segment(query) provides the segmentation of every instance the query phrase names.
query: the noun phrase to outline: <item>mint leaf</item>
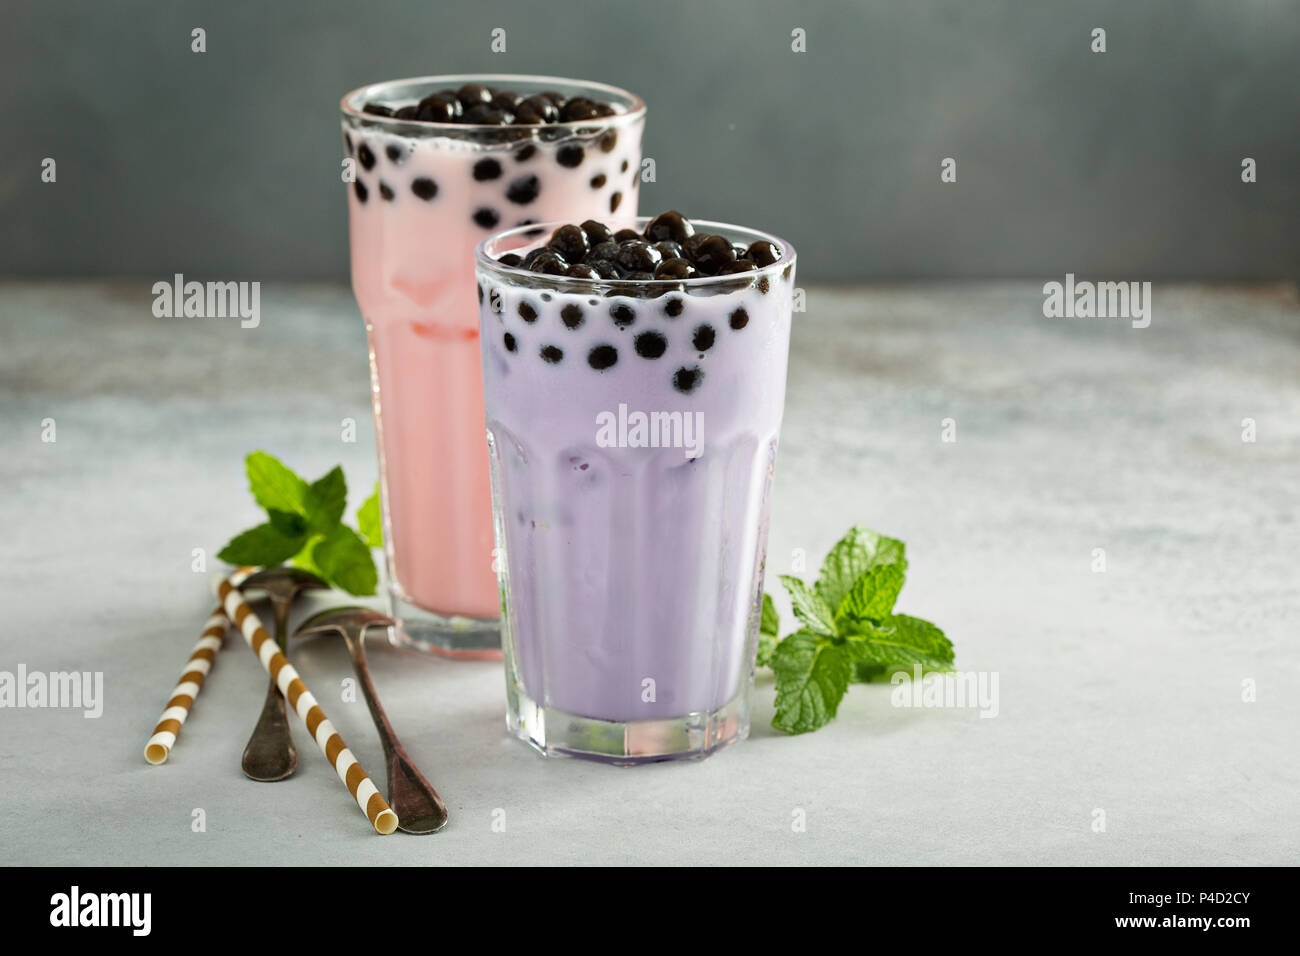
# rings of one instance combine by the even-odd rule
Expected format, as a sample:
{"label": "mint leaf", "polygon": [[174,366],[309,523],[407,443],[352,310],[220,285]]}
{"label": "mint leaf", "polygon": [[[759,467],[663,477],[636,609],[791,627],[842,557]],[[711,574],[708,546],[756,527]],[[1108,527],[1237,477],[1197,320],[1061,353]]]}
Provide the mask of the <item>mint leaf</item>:
{"label": "mint leaf", "polygon": [[274,510],[269,510],[268,514],[270,521],[269,523],[284,535],[291,538],[305,537],[308,532],[306,520],[299,514]]}
{"label": "mint leaf", "polygon": [[270,522],[256,526],[234,537],[218,554],[219,559],[233,565],[272,566],[280,563],[296,553],[302,546],[306,536],[294,536],[286,534]]}
{"label": "mint leaf", "polygon": [[873,567],[860,577],[842,601],[834,619],[844,630],[882,621],[890,614],[905,580],[904,567],[900,564],[883,564]]}
{"label": "mint leaf", "polygon": [[327,532],[341,521],[346,506],[347,486],[341,467],[337,466],[309,486],[304,497],[304,506],[309,527],[313,532],[322,533]]}
{"label": "mint leaf", "polygon": [[329,577],[322,571],[313,558],[313,552],[316,545],[324,538],[320,535],[316,535],[309,538],[301,550],[292,557],[291,562],[294,566],[310,572],[327,581]]}
{"label": "mint leaf", "polygon": [[924,669],[951,671],[954,655],[952,644],[938,627],[930,622],[905,615],[893,615],[880,626],[867,625],[863,630],[848,635],[845,644],[849,654],[855,662],[888,667],[910,668],[918,663]]}
{"label": "mint leaf", "polygon": [[763,594],[756,666],[770,666],[772,658],[779,641],[779,618],[770,594]]}
{"label": "mint leaf", "polygon": [[357,512],[357,521],[359,532],[371,548],[383,548],[382,520],[380,505],[380,494],[378,481],[376,481],[374,491],[370,497],[365,500]]}
{"label": "mint leaf", "polygon": [[835,617],[834,612],[817,593],[798,578],[790,575],[780,575],[780,579],[791,596],[793,614],[810,629],[825,636],[836,636]]}
{"label": "mint leaf", "polygon": [[363,539],[350,527],[339,524],[328,532],[312,549],[311,558],[331,583],[352,595],[370,595],[375,593],[377,582],[377,573],[369,547]]}
{"label": "mint leaf", "polygon": [[834,545],[824,561],[815,588],[817,593],[831,609],[838,612],[844,599],[862,576],[877,565],[900,564],[906,570],[905,546],[901,541],[881,535],[862,526],[854,526]]}
{"label": "mint leaf", "polygon": [[834,718],[839,704],[847,690],[851,674],[851,659],[845,645],[833,643],[828,639],[808,630],[799,630],[779,643],[772,661],[772,667],[776,675],[776,713],[773,720],[773,727],[791,734],[810,732],[822,726]]}
{"label": "mint leaf", "polygon": [[306,515],[305,502],[308,486],[304,480],[274,457],[262,451],[256,451],[247,456],[245,462],[250,489],[257,503],[269,512],[273,510]]}

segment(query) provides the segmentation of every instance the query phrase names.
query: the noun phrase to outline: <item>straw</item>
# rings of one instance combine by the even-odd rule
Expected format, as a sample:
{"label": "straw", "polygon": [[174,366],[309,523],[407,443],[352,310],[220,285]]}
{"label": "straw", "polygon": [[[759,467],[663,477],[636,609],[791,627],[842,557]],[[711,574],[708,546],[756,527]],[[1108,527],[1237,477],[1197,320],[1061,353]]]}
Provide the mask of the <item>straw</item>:
{"label": "straw", "polygon": [[214,580],[213,588],[229,618],[233,621],[289,703],[371,823],[379,834],[390,834],[397,828],[398,818],[350,751],[298,674],[277,647],[236,586],[243,579],[237,571],[228,578]]}
{"label": "straw", "polygon": [[223,645],[229,620],[219,605],[206,621],[200,638],[193,650],[144,751],[145,758],[150,764],[159,765],[166,761],[193,704],[214,661],[216,653]]}

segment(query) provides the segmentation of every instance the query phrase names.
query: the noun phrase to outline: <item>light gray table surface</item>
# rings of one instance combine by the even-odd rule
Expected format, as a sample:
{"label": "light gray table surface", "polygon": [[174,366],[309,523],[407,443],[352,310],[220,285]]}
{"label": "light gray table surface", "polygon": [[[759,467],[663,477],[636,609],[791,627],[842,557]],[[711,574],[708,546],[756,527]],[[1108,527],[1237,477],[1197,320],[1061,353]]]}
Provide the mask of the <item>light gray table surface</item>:
{"label": "light gray table surface", "polygon": [[[703,761],[625,769],[539,757],[504,734],[501,665],[449,662],[376,645],[370,659],[381,694],[410,752],[447,799],[453,822],[437,837],[376,836],[300,727],[298,774],[281,784],[253,784],[239,774],[239,755],[265,692],[262,670],[238,637],[222,653],[166,766],[146,766],[141,750],[213,603],[191,557],[259,519],[243,479],[242,455],[262,447],[314,477],[340,461],[352,481],[351,513],[375,477],[362,326],[346,287],[265,286],[257,330],[223,319],[155,319],[149,280],[101,284],[0,282],[0,671],[103,671],[105,707],[98,720],[62,709],[0,709],[0,857],[6,863],[571,864],[575,863],[1274,864],[1300,860],[1300,524],[1300,302],[1291,286],[1155,287],[1153,324],[1139,331],[1120,320],[1045,319],[1037,284],[808,289],[808,311],[797,318],[773,509],[767,580],[788,623],[788,605],[775,578],[802,548],[812,568],[851,521],[905,538],[912,564],[898,608],[937,621],[955,642],[960,669],[998,674],[999,713],[892,707],[889,686],[853,686],[833,725],[799,738],[772,731],[772,679],[759,676],[751,739]],[[361,761],[378,774],[381,755],[363,704],[339,700],[349,668],[342,645],[320,642],[299,648],[293,660]],[[357,441],[341,441],[341,421],[357,420]],[[941,441],[944,418],[955,421],[956,442]],[[54,419],[56,442],[41,441],[44,420]],[[1254,420],[1257,440],[1243,442],[1243,419]],[[207,831],[193,832],[194,810],[203,809]]]}

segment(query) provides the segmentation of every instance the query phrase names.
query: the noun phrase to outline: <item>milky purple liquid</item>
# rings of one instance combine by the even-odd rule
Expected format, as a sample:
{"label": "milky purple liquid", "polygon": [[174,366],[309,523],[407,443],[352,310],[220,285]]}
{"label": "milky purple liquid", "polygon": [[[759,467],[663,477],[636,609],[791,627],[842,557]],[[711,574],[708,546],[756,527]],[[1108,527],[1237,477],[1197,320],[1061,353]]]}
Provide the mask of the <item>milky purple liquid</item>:
{"label": "milky purple liquid", "polygon": [[[655,720],[717,710],[737,695],[752,674],[772,472],[782,414],[790,329],[793,265],[782,263],[758,273],[748,288],[719,295],[671,294],[657,298],[614,298],[565,292],[524,288],[482,270],[481,333],[487,421],[490,436],[498,546],[502,548],[507,663],[525,696],[543,707],[607,721]],[[601,447],[597,416],[617,412],[622,404],[629,412],[699,415],[703,441],[695,459],[682,447]],[[663,355],[647,359],[633,345],[644,332],[658,332],[667,340]],[[591,348],[612,345],[619,355],[614,366],[598,372],[586,361]],[[634,322],[621,329],[610,316],[619,303],[634,310]],[[689,393],[674,386],[682,369],[700,373]],[[561,314],[566,305],[582,310],[581,325],[567,328]],[[558,362],[548,362],[541,353],[548,345],[563,352]],[[521,301],[538,314],[530,323],[519,313]],[[667,314],[673,299],[683,303],[680,316]],[[742,328],[733,328],[738,309],[746,318]]]}

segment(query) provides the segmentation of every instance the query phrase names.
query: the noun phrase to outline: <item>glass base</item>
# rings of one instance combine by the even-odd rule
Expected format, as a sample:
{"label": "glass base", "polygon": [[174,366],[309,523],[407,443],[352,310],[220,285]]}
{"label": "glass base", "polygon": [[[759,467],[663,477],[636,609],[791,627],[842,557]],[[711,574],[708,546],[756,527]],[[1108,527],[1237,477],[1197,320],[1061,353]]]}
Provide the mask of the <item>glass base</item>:
{"label": "glass base", "polygon": [[405,601],[391,588],[389,594],[390,615],[398,624],[389,630],[390,641],[394,646],[461,659],[502,659],[500,621],[475,619],[457,616],[444,617]]}
{"label": "glass base", "polygon": [[573,756],[624,766],[678,759],[700,759],[747,737],[749,732],[748,687],[744,687],[722,707],[710,713],[693,713],[676,718],[620,722],[595,719],[541,706],[526,696],[520,687],[508,688],[507,727],[512,734],[545,756]]}

